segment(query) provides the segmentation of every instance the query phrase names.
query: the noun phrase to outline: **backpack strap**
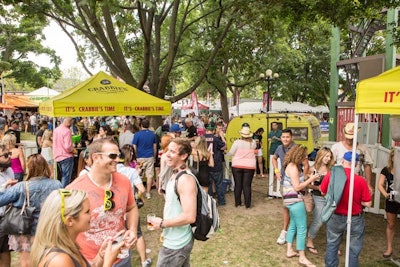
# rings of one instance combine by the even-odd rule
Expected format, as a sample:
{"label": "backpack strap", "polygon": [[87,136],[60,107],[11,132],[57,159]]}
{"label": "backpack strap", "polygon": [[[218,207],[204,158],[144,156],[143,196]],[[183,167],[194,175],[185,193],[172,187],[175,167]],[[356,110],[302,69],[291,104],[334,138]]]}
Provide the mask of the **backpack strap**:
{"label": "backpack strap", "polygon": [[177,196],[180,203],[180,198],[177,188],[178,184],[178,180],[182,175],[187,174],[193,177],[196,182],[196,188],[198,192],[199,188],[199,184],[197,179],[193,174],[189,173],[185,170],[184,170],[180,172],[179,172],[176,177],[175,180],[175,188],[174,186],[175,193]]}

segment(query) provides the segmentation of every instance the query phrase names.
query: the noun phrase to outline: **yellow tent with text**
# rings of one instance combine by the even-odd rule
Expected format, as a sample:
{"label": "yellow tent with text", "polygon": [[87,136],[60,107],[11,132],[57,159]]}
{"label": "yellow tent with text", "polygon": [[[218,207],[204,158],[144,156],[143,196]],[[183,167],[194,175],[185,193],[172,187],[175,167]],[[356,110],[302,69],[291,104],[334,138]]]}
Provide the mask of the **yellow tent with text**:
{"label": "yellow tent with text", "polygon": [[355,111],[359,114],[365,113],[380,114],[400,114],[400,67],[396,67],[385,72],[379,75],[359,82],[356,89],[356,96]]}
{"label": "yellow tent with text", "polygon": [[50,99],[39,104],[39,110],[40,114],[52,117],[90,116],[128,115],[145,116],[168,115],[171,113],[171,102],[156,97],[127,84],[103,72],[100,72],[90,78],[74,87]]}

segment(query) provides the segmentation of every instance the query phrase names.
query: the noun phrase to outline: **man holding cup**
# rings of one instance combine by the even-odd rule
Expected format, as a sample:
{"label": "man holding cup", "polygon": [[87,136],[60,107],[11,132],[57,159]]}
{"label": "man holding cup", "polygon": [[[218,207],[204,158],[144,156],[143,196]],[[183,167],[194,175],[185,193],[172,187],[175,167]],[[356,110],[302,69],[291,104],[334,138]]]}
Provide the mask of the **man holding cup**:
{"label": "man holding cup", "polygon": [[189,170],[186,161],[191,153],[191,149],[190,141],[185,138],[176,138],[171,141],[166,152],[167,162],[167,166],[173,169],[173,173],[168,182],[166,190],[164,212],[164,218],[155,217],[151,217],[147,220],[152,225],[154,229],[163,229],[164,235],[163,247],[160,249],[157,266],[172,266],[176,267],[185,266],[190,266],[190,255],[194,241],[191,227],[191,223],[195,222],[196,218],[197,200],[197,188],[195,178],[188,174],[181,175],[176,186],[177,196],[175,189],[176,177],[180,172]]}

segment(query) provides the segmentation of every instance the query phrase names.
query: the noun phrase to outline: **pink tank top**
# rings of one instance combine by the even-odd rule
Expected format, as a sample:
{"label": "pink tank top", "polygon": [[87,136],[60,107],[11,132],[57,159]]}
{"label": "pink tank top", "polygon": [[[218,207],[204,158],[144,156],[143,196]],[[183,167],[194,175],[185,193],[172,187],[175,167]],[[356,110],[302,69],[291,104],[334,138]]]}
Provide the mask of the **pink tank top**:
{"label": "pink tank top", "polygon": [[22,167],[21,163],[18,157],[16,158],[11,158],[11,167],[14,173],[23,173],[24,171]]}

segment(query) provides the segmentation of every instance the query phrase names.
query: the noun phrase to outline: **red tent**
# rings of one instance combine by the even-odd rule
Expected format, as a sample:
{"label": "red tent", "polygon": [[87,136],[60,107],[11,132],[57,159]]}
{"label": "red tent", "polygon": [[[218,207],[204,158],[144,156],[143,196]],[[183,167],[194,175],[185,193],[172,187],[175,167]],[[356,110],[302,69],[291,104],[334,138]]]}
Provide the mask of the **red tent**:
{"label": "red tent", "polygon": [[[209,107],[206,105],[199,102],[197,102],[198,108],[200,110],[209,110]],[[189,103],[191,104],[183,105],[181,109],[184,110],[193,109],[194,104],[193,102]]]}

